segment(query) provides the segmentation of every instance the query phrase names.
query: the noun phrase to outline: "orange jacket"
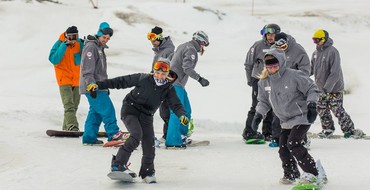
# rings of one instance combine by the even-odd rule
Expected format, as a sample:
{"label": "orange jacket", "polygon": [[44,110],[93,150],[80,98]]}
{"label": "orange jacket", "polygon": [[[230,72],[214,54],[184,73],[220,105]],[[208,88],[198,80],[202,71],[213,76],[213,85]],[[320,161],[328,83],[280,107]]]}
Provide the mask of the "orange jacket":
{"label": "orange jacket", "polygon": [[66,45],[65,40],[65,32],[60,35],[59,39],[53,46],[50,52],[49,57],[49,61],[54,65],[56,76],[57,81],[59,86],[66,85],[79,86],[80,70],[81,55],[83,47],[84,46],[82,41],[79,37],[75,44],[71,45]]}

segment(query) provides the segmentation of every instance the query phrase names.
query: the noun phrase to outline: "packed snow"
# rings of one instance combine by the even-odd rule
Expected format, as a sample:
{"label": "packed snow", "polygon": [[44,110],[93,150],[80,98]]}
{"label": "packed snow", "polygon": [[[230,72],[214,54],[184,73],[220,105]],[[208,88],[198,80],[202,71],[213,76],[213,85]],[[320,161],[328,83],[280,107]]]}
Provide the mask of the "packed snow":
{"label": "packed snow", "polygon": [[[0,2],[0,40],[4,42],[1,46],[0,81],[0,127],[2,135],[0,139],[0,189],[14,190],[79,189],[159,189],[163,190],[182,189],[269,189],[280,190],[289,189],[293,186],[278,184],[283,174],[277,148],[270,148],[266,145],[247,145],[243,143],[241,135],[251,103],[251,88],[247,85],[244,67],[245,56],[250,46],[261,38],[259,31],[267,23],[277,23],[287,33],[293,36],[306,50],[310,58],[315,47],[311,39],[315,30],[322,28],[328,31],[341,55],[346,91],[344,106],[358,128],[369,134],[368,121],[370,104],[368,100],[369,93],[368,60],[367,54],[370,50],[367,38],[370,34],[370,0],[347,1],[343,0],[260,0],[256,1],[250,0],[158,0],[154,1],[136,0],[107,0],[98,2],[98,9],[94,9],[89,1],[62,0],[54,1],[18,0],[4,1]],[[116,153],[118,149],[82,145],[81,138],[51,138],[44,133],[48,129],[62,129],[63,107],[55,77],[53,65],[48,61],[49,51],[62,32],[72,25],[77,25],[81,37],[96,33],[99,25],[103,21],[108,22],[114,30],[114,35],[108,43],[110,48],[106,50],[108,62],[108,74],[110,78],[133,73],[150,71],[153,52],[145,35],[155,26],[162,26],[165,36],[170,35],[176,46],[189,40],[195,30],[203,30],[209,35],[210,45],[199,59],[196,71],[211,82],[210,87],[202,87],[197,81],[190,79],[186,87],[192,106],[195,125],[194,140],[210,140],[211,144],[206,147],[194,147],[183,150],[156,149],[155,167],[158,184],[146,184],[137,178],[136,183],[126,184],[113,181],[106,176],[110,168],[111,155]],[[310,152],[313,157],[321,160],[329,179],[326,190],[367,189],[370,177],[370,141],[349,139],[331,140],[312,139]],[[111,90],[111,98],[115,106],[118,119],[122,100],[130,89],[120,90]],[[87,99],[82,95],[78,113],[78,119],[82,130],[88,109]],[[142,153],[140,146],[131,157],[131,170],[138,172]],[[155,117],[155,132],[160,138],[163,122],[157,113]],[[322,130],[318,118],[309,131],[316,132]],[[336,134],[342,134],[336,120]],[[127,131],[122,122],[118,121],[120,128]]]}

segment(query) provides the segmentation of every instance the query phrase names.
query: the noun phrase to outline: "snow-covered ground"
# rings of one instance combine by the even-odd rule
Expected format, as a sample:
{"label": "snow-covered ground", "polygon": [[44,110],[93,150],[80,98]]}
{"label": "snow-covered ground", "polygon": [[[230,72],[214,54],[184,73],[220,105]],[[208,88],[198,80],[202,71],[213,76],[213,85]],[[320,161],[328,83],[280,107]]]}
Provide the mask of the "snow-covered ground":
{"label": "snow-covered ground", "polygon": [[[35,189],[146,189],[290,189],[290,186],[279,185],[278,180],[283,175],[277,149],[270,148],[266,145],[248,146],[241,141],[241,134],[251,102],[251,89],[247,86],[243,62],[249,47],[260,38],[259,30],[267,23],[278,23],[283,31],[292,35],[306,50],[310,57],[315,47],[310,38],[316,29],[323,28],[328,31],[341,55],[346,89],[352,93],[345,95],[344,106],[355,122],[356,127],[370,133],[367,123],[369,115],[368,60],[367,54],[370,50],[367,38],[370,34],[370,2],[366,0],[347,1],[343,0],[257,0],[204,0],[200,1],[162,0],[153,1],[135,0],[119,0],[99,1],[99,9],[93,9],[89,1],[59,0],[60,4],[45,2],[16,0],[12,1],[0,1],[0,41],[4,42],[0,48],[0,129],[2,134],[0,140],[0,189],[18,190]],[[191,39],[192,32],[203,29],[209,36],[211,44],[200,58],[196,70],[211,82],[210,87],[202,88],[198,82],[190,79],[187,88],[192,106],[196,129],[192,138],[198,140],[207,139],[211,141],[211,146],[192,148],[180,151],[157,149],[155,162],[158,183],[149,185],[138,181],[132,184],[124,184],[111,181],[106,175],[109,170],[111,155],[117,153],[117,148],[107,148],[82,146],[81,139],[51,138],[44,133],[48,129],[61,129],[63,110],[52,64],[48,60],[49,51],[62,32],[72,25],[77,25],[81,36],[95,34],[101,21],[107,21],[114,30],[107,52],[109,66],[108,73],[111,78],[122,75],[149,71],[153,54],[150,43],[146,38],[147,32],[156,25],[163,27],[166,35],[170,35],[176,46]],[[368,186],[370,162],[369,140],[323,140],[313,139],[310,152],[316,159],[320,158],[329,178],[326,190],[364,189]],[[111,98],[115,105],[118,119],[122,99],[129,90],[111,90]],[[85,121],[88,105],[85,97],[81,97],[78,117],[81,127]],[[141,148],[133,153],[131,169],[137,172],[140,168]],[[162,120],[156,114],[155,123],[156,134],[160,135],[162,130]],[[320,124],[318,119],[310,130],[315,132],[320,131]],[[126,130],[121,121],[118,122],[122,130]],[[337,124],[337,134],[341,133]]]}

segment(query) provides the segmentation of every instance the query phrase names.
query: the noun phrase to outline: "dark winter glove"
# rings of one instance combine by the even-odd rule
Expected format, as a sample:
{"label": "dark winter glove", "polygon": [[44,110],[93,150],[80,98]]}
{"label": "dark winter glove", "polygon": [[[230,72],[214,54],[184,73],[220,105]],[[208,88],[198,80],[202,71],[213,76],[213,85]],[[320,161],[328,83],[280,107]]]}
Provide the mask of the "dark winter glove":
{"label": "dark winter glove", "polygon": [[311,102],[307,105],[308,112],[307,113],[307,119],[309,123],[313,123],[316,119],[317,115],[316,104],[317,103]]}
{"label": "dark winter glove", "polygon": [[252,122],[251,126],[254,131],[257,132],[258,128],[258,124],[259,125],[263,118],[263,116],[259,113],[256,112],[256,113],[252,121]]}
{"label": "dark winter glove", "polygon": [[199,77],[198,82],[204,87],[208,86],[209,85],[209,81],[206,79],[202,77]]}
{"label": "dark winter glove", "polygon": [[180,117],[180,122],[183,126],[187,126],[189,123],[189,118],[187,116],[183,115]]}
{"label": "dark winter glove", "polygon": [[89,92],[91,97],[95,99],[97,96],[98,85],[94,83],[92,83],[88,85],[86,90]]}

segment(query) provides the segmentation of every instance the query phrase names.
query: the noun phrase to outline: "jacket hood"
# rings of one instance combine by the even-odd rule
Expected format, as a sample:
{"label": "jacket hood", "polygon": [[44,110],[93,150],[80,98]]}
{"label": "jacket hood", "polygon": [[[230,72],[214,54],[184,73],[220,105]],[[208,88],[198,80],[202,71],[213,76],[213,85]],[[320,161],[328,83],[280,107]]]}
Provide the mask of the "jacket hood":
{"label": "jacket hood", "polygon": [[88,35],[85,41],[85,45],[89,43],[95,43],[96,45],[101,46],[104,48],[108,48],[108,46],[106,45],[102,46],[102,44],[100,44],[98,39],[97,36],[93,35]]}
{"label": "jacket hood", "polygon": [[[271,55],[278,59],[280,68],[278,72],[280,75],[283,74],[286,69],[286,57],[284,51],[282,51],[276,48],[272,48],[270,49],[269,49],[266,53],[264,57],[268,56],[266,55]],[[271,76],[270,73],[269,76]]]}
{"label": "jacket hood", "polygon": [[163,40],[159,46],[157,47],[153,47],[153,49],[152,47],[153,51],[158,51],[162,49],[171,48],[175,48],[175,47],[172,42],[171,38],[169,36],[164,38],[163,39]]}
{"label": "jacket hood", "polygon": [[326,49],[328,47],[333,45],[334,43],[333,39],[332,39],[329,37],[325,43],[321,46],[316,46],[316,49],[320,51],[321,50]]}

